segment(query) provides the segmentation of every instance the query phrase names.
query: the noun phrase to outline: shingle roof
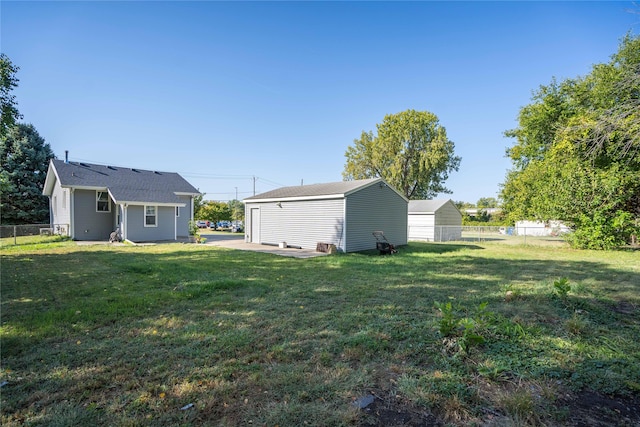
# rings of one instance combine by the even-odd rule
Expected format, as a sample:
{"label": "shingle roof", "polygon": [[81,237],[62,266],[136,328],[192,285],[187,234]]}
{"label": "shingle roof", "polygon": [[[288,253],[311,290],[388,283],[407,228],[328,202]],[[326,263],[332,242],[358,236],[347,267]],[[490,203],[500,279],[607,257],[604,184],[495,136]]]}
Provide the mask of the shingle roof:
{"label": "shingle roof", "polygon": [[408,210],[409,213],[434,213],[444,205],[450,201],[448,199],[440,200],[410,200]]}
{"label": "shingle roof", "polygon": [[381,178],[374,178],[370,179],[345,181],[296,186],[284,187],[243,199],[246,201],[272,199],[305,198],[320,198],[324,196],[344,196],[356,190],[367,186],[382,180]]}
{"label": "shingle roof", "polygon": [[73,162],[66,163],[60,159],[51,161],[61,185],[65,187],[97,188],[107,188],[116,202],[170,204],[179,204],[184,203],[175,193],[192,194],[200,194],[196,189],[177,173],[153,171],[112,166]]}

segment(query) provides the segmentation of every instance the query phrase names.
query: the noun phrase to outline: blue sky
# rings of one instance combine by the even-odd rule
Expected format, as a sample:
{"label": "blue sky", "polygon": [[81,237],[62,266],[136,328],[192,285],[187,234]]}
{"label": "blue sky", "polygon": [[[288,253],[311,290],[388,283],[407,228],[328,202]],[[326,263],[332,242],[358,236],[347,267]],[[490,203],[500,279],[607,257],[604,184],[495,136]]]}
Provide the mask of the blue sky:
{"label": "blue sky", "polygon": [[454,193],[439,196],[476,203],[480,197],[496,197],[510,163],[503,153],[512,142],[502,132],[515,126],[519,108],[530,102],[532,91],[556,78],[563,79],[587,74],[594,64],[608,61],[626,32],[639,33],[640,9],[631,2],[139,2],[48,2],[0,1],[1,48],[19,68],[19,87],[14,91],[25,122],[32,123],[61,159],[68,149],[70,160],[178,172],[206,194],[205,199],[224,200],[252,196],[254,179],[257,194],[280,186],[341,181],[346,149],[364,131],[374,130],[386,115],[410,109],[430,111],[438,116],[462,161],[459,171],[452,174],[446,184]]}

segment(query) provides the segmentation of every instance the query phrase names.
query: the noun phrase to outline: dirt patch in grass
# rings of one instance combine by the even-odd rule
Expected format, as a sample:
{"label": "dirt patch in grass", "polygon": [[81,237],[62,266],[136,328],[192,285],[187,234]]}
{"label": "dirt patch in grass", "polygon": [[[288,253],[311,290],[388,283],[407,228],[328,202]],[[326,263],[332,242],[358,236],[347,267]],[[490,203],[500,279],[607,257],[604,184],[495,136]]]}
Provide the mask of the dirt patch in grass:
{"label": "dirt patch in grass", "polygon": [[602,427],[625,426],[640,426],[640,398],[610,397],[588,390],[584,390],[570,397],[558,400],[558,405],[564,405],[568,410],[569,416],[568,425],[575,427],[602,426]]}
{"label": "dirt patch in grass", "polygon": [[[505,413],[487,407],[482,420],[476,419],[477,425],[491,426],[534,425],[558,425],[574,427],[582,427],[599,426],[603,427],[640,426],[640,398],[611,397],[589,390],[585,390],[572,394],[564,394],[553,404],[537,410],[537,416],[530,419],[526,417]],[[455,422],[448,421],[440,414],[428,411],[423,408],[418,408],[392,394],[382,395],[372,391],[373,401],[365,407],[360,409],[358,427],[402,426],[409,427],[427,426],[462,425]]]}
{"label": "dirt patch in grass", "polygon": [[435,414],[412,406],[397,396],[390,394],[382,395],[375,392],[373,401],[364,408],[360,409],[361,412],[359,427],[382,427],[405,426],[409,427],[428,426],[433,426],[435,427],[445,425]]}

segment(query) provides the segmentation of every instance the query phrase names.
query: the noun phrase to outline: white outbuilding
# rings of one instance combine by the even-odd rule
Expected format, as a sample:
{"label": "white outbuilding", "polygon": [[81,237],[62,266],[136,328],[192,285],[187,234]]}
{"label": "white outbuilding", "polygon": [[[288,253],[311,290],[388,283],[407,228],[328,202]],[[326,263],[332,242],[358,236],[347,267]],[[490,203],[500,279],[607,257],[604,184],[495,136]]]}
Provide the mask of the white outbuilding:
{"label": "white outbuilding", "polygon": [[520,236],[556,236],[568,233],[572,230],[561,221],[554,220],[546,221],[536,221],[522,220],[517,222],[516,220],[515,227],[516,234]]}
{"label": "white outbuilding", "polygon": [[433,241],[438,242],[460,240],[462,229],[462,215],[455,205],[451,200],[410,200],[408,210],[408,239],[414,241]]}
{"label": "white outbuilding", "polygon": [[334,245],[338,251],[349,252],[376,249],[376,239],[372,232],[381,230],[392,245],[399,246],[407,244],[407,224],[408,200],[400,193],[380,178],[286,187],[281,188],[244,199],[245,207],[245,242],[312,249],[316,249],[319,243]]}

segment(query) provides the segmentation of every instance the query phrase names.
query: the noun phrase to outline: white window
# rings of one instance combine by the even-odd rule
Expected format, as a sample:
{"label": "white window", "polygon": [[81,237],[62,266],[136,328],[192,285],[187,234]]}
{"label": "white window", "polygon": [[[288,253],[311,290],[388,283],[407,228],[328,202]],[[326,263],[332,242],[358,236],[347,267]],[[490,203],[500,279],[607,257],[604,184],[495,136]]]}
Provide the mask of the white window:
{"label": "white window", "polygon": [[65,209],[66,209],[66,194],[67,194],[65,190],[62,190],[62,208]]}
{"label": "white window", "polygon": [[147,227],[156,227],[157,225],[157,207],[155,206],[145,206],[145,221],[144,226]]}
{"label": "white window", "polygon": [[104,191],[97,191],[96,194],[96,203],[97,201],[96,208],[97,212],[109,212],[111,211],[110,206],[110,201],[109,197],[108,192]]}

